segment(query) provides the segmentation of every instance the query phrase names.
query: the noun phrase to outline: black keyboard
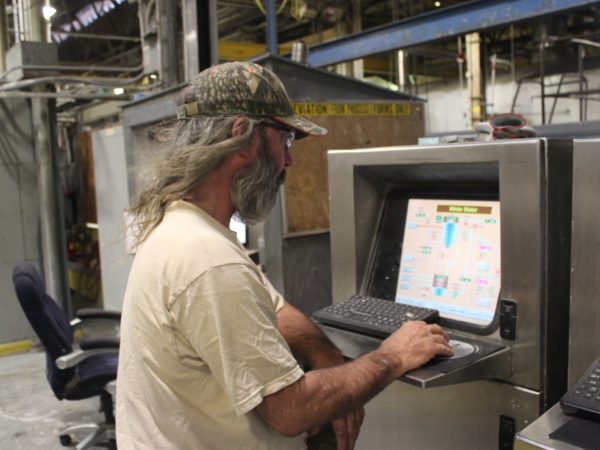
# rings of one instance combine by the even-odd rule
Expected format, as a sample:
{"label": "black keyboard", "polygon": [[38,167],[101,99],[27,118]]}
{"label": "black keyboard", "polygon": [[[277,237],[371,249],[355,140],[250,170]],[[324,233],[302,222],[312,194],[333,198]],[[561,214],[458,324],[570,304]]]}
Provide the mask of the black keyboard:
{"label": "black keyboard", "polygon": [[314,313],[313,317],[321,323],[382,338],[389,336],[406,322],[412,320],[420,320],[430,323],[436,322],[439,317],[438,310],[396,303],[393,301],[359,295],[355,295],[347,299],[322,309]]}
{"label": "black keyboard", "polygon": [[563,396],[560,401],[561,406],[563,410],[568,413],[581,413],[592,416],[593,415],[596,420],[600,419],[600,357],[593,362],[593,363],[567,392]]}

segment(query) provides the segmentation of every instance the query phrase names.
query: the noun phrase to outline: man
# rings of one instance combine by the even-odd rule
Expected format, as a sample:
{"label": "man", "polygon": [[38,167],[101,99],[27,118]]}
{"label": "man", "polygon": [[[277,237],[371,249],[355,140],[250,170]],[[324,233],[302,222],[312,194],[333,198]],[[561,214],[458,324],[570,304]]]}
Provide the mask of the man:
{"label": "man", "polygon": [[[273,205],[286,168],[292,164],[290,150],[295,136],[322,135],[326,130],[294,114],[281,81],[267,69],[248,63],[229,63],[211,68],[197,75],[177,99],[177,122],[170,131],[169,147],[158,157],[154,173],[130,210],[137,216],[139,244],[124,300],[117,391],[117,437],[119,449],[304,449],[306,433],[332,421],[339,449],[353,448],[363,417],[362,406],[392,381],[438,354],[453,354],[440,327],[417,322],[406,325],[382,343],[379,349],[345,365],[341,354],[309,319],[283,300],[247,255],[227,225],[235,212],[249,224],[263,219]],[[299,363],[313,369],[305,373]]]}

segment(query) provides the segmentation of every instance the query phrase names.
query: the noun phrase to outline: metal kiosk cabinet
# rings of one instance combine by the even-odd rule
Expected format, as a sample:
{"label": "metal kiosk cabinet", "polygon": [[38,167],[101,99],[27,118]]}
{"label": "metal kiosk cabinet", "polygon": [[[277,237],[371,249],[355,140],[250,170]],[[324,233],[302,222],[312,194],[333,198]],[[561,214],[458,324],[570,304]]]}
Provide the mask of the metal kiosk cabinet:
{"label": "metal kiosk cabinet", "polygon": [[[333,150],[328,153],[331,224],[332,278],[334,303],[364,289],[362,281],[369,269],[369,256],[381,212],[389,192],[431,191],[467,194],[485,192],[500,199],[501,235],[501,278],[500,299],[512,299],[517,305],[516,333],[514,339],[503,339],[498,328],[484,337],[450,329],[453,334],[500,345],[501,350],[493,355],[467,365],[458,371],[435,377],[409,377],[393,383],[367,405],[367,413],[356,448],[461,449],[511,449],[515,432],[523,429],[560,398],[566,389],[568,337],[569,292],[569,260],[570,236],[572,170],[572,142],[565,140],[532,139],[528,140],[453,145],[394,147],[358,150]],[[348,357],[355,357],[379,344],[376,339],[323,327]]]}
{"label": "metal kiosk cabinet", "polygon": [[[600,285],[600,242],[597,237],[600,226],[600,176],[598,170],[600,166],[600,139],[574,140],[573,166],[571,277],[568,377],[568,387],[573,386],[576,381],[600,354],[600,303],[598,296]],[[581,448],[597,448],[600,431],[600,422],[588,418],[565,414],[557,403],[532,424],[518,434],[515,443],[516,449],[550,449],[563,450]]]}

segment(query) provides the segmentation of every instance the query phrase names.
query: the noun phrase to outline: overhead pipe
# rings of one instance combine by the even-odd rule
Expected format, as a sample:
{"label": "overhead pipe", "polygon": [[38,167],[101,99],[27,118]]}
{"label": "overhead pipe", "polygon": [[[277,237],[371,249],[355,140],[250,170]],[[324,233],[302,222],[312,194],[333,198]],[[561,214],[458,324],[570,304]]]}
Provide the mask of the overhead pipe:
{"label": "overhead pipe", "polygon": [[[142,73],[135,77],[124,79],[116,80],[105,78],[70,77],[54,76],[36,78],[0,84],[0,91],[6,91],[19,89],[39,84],[60,83],[79,83],[107,87],[122,87],[140,80],[146,75]],[[145,88],[156,87],[158,84],[154,85],[149,85]]]}
{"label": "overhead pipe", "polygon": [[121,66],[85,66],[63,65],[28,65],[14,66],[0,74],[0,81],[6,78],[6,75],[14,71],[19,70],[61,71],[96,72],[106,72],[110,73],[117,72],[137,72],[144,69],[144,65],[120,67]]}
{"label": "overhead pipe", "polygon": [[57,35],[64,35],[68,37],[82,38],[86,39],[111,40],[125,41],[132,42],[140,42],[143,40],[139,37],[135,37],[118,35],[104,34],[83,33],[75,32],[59,31],[55,31],[51,33],[52,36]]}
{"label": "overhead pipe", "polygon": [[31,91],[33,92],[15,91],[0,91],[0,98],[48,98],[52,99],[61,98],[73,99],[94,100],[98,99],[105,100],[114,100],[127,101],[132,99],[132,97],[128,95],[104,94],[82,94],[66,92],[39,92]]}

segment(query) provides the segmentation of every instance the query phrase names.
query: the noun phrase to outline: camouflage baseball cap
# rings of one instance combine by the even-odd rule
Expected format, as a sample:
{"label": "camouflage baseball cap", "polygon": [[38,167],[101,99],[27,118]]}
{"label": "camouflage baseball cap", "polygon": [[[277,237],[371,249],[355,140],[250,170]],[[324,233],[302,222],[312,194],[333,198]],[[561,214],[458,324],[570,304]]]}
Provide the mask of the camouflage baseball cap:
{"label": "camouflage baseball cap", "polygon": [[310,135],[320,136],[326,134],[327,130],[302,117],[295,114],[285,89],[279,78],[271,71],[257,64],[245,62],[231,62],[214,66],[201,72],[193,78],[184,92],[181,103],[177,108],[177,119],[198,116],[220,116],[243,115],[260,118],[270,118],[295,130],[297,135],[297,139]]}

